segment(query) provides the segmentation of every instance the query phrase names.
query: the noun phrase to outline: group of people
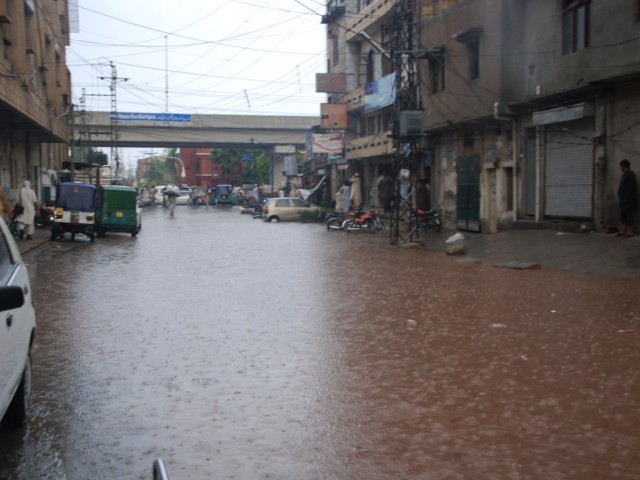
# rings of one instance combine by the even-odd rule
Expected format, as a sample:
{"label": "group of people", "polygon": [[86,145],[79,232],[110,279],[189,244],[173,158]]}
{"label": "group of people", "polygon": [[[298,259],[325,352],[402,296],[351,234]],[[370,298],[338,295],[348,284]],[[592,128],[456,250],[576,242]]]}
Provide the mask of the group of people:
{"label": "group of people", "polygon": [[353,208],[358,209],[362,207],[361,183],[359,174],[356,171],[349,180],[345,180],[338,190],[335,195],[336,201],[336,209],[342,208],[342,211],[347,212]]}
{"label": "group of people", "polygon": [[12,206],[5,194],[3,189],[0,189],[0,215],[5,222],[9,225],[12,221],[15,221],[19,237],[21,240],[25,238],[25,234],[27,240],[32,240],[35,229],[35,216],[39,206],[37,195],[31,187],[30,181],[25,180],[18,191],[15,206]]}

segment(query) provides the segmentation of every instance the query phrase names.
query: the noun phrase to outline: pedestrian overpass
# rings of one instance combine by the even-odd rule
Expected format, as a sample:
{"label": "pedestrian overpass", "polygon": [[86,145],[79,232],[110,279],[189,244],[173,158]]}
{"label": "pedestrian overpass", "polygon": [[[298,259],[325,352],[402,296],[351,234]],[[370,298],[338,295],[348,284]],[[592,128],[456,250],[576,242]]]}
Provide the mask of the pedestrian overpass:
{"label": "pedestrian overpass", "polygon": [[274,148],[279,146],[292,145],[302,148],[306,143],[306,134],[311,131],[313,126],[319,124],[319,117],[301,116],[220,115],[123,113],[118,111],[113,117],[109,112],[83,111],[76,115],[73,127],[74,146],[87,147],[111,147],[124,148],[129,147],[148,148],[197,147],[216,148]]}

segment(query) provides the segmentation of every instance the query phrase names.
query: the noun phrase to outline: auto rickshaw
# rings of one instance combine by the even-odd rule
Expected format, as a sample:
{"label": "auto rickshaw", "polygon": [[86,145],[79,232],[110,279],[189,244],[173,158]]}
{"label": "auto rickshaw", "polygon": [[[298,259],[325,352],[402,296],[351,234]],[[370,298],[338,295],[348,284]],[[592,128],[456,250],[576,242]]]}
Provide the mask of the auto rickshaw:
{"label": "auto rickshaw", "polygon": [[92,243],[95,239],[96,227],[96,187],[90,184],[71,182],[58,183],[55,207],[54,221],[51,227],[51,231],[50,240],[55,240],[66,233],[71,233],[72,239],[75,239],[75,235],[79,233],[83,234],[89,238]]}
{"label": "auto rickshaw", "polygon": [[234,203],[232,199],[232,185],[224,184],[220,184],[222,185],[217,185],[216,190],[216,205],[221,206],[233,206]]}
{"label": "auto rickshaw", "polygon": [[133,238],[141,231],[141,213],[137,199],[137,192],[135,188],[126,186],[115,186],[111,185],[98,187],[97,233],[98,237],[104,237],[108,231],[130,233]]}

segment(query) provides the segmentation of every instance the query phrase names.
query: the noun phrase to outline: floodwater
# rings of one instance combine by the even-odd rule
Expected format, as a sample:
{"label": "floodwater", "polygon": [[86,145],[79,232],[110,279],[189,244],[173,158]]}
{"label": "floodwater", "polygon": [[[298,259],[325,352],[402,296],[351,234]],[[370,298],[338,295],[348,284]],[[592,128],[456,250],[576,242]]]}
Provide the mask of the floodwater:
{"label": "floodwater", "polygon": [[640,308],[638,280],[563,272],[493,269],[488,263],[461,265],[442,253],[388,247],[388,234],[346,234],[326,231],[322,225],[281,223],[268,224],[232,209],[178,207],[174,220],[162,208],[144,212],[142,233],[136,238],[114,234],[93,244],[79,240],[53,243],[28,256],[38,316],[39,338],[34,360],[34,379],[31,417],[25,430],[0,432],[0,479],[150,479],[153,459],[163,457],[172,479],[640,479]]}

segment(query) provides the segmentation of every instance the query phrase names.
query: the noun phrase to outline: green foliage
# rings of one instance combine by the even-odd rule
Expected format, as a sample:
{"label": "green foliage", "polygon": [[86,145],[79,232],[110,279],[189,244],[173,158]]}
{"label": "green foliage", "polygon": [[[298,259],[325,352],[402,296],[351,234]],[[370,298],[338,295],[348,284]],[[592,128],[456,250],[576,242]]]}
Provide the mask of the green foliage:
{"label": "green foliage", "polygon": [[[179,162],[175,161],[174,158],[180,158],[180,154],[178,148],[169,148],[165,150],[165,158],[166,158],[163,169],[166,174],[164,178],[168,177],[172,179],[171,182],[174,179],[180,178],[181,171],[179,169],[180,167]],[[162,184],[166,181],[163,179],[160,183]]]}
{"label": "green foliage", "polygon": [[301,212],[300,218],[302,223],[316,223],[323,222],[326,217],[327,211],[323,209],[315,211],[310,211],[306,210]]}
{"label": "green foliage", "polygon": [[[266,158],[261,150],[256,149],[252,150],[240,149],[212,149],[210,159],[212,163],[219,165],[222,173],[221,183],[236,185],[244,183],[257,183],[262,184],[268,182],[269,176],[269,162]],[[248,154],[251,158],[251,162],[242,162],[242,156]]]}
{"label": "green foliage", "polygon": [[155,186],[156,185],[160,185],[165,183],[164,177],[165,169],[165,161],[158,159],[152,159],[149,164],[144,174],[146,184]]}

